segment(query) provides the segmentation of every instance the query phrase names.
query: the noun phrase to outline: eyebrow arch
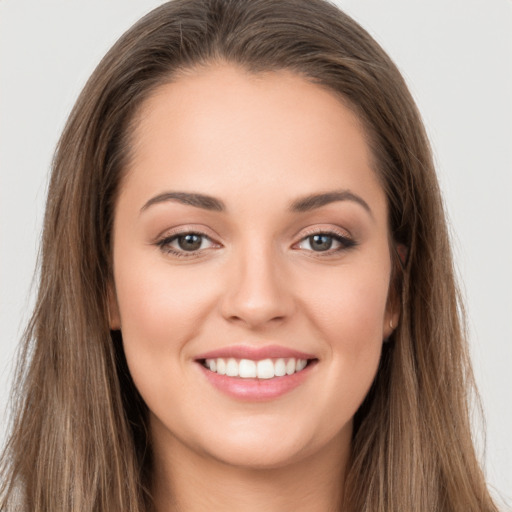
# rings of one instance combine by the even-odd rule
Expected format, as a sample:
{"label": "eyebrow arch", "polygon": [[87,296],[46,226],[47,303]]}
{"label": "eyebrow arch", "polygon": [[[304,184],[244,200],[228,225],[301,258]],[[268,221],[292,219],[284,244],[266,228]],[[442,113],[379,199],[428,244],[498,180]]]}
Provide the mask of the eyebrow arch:
{"label": "eyebrow arch", "polygon": [[339,190],[328,192],[309,195],[298,199],[292,202],[289,209],[294,212],[306,212],[326,205],[338,201],[351,201],[356,203],[363,207],[373,219],[373,214],[371,209],[367,202],[359,196],[348,190]]}
{"label": "eyebrow arch", "polygon": [[[367,202],[357,195],[348,190],[340,190],[323,193],[313,194],[299,198],[292,202],[289,208],[290,211],[302,213],[324,206],[337,201],[352,201],[362,206],[370,215],[373,219],[373,214]],[[148,200],[141,209],[141,213],[147,209],[152,205],[168,201],[173,201],[192,206],[212,211],[217,211],[222,212],[226,210],[224,202],[212,196],[197,193],[179,192],[172,191],[160,194]]]}
{"label": "eyebrow arch", "polygon": [[226,208],[224,203],[220,200],[211,196],[196,193],[180,192],[165,192],[148,200],[141,209],[141,213],[146,210],[152,205],[168,201],[173,201],[200,208],[213,211],[225,211]]}

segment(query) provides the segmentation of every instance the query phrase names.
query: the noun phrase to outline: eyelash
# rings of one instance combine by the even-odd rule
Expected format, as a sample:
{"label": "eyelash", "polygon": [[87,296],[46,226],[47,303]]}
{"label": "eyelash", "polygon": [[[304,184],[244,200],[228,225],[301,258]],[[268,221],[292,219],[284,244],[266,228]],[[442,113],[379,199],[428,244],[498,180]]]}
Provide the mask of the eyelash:
{"label": "eyelash", "polygon": [[[209,249],[200,249],[192,251],[177,250],[170,245],[173,242],[188,235],[194,235],[199,237],[203,240],[209,240],[213,244],[218,246],[209,236],[203,233],[195,231],[183,231],[163,238],[157,241],[155,245],[159,247],[163,252],[179,258],[191,258],[200,256],[205,251]],[[357,242],[345,235],[335,231],[323,230],[317,230],[305,234],[295,246],[315,236],[320,235],[326,236],[331,238],[336,242],[340,244],[339,248],[322,251],[307,250],[317,257],[324,257],[348,250],[356,246]]]}
{"label": "eyelash", "polygon": [[170,236],[167,236],[156,242],[156,245],[165,253],[170,254],[176,257],[181,258],[190,258],[199,256],[203,251],[208,249],[201,249],[193,251],[178,250],[172,247],[170,244],[175,241],[182,237],[189,235],[194,235],[199,237],[203,240],[208,240],[215,244],[208,235],[200,232],[194,231],[182,231],[184,232],[179,232]]}
{"label": "eyelash", "polygon": [[350,249],[356,246],[357,242],[348,236],[339,232],[331,230],[314,230],[310,232],[306,232],[299,242],[299,244],[318,235],[328,236],[341,245],[335,249],[328,249],[324,251],[317,251],[309,250],[315,257],[327,257]]}

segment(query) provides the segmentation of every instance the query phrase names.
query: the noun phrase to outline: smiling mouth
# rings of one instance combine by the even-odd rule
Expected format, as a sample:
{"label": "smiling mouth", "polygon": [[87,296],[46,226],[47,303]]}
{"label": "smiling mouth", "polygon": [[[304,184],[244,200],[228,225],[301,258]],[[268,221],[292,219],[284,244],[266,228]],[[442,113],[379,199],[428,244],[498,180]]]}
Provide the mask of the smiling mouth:
{"label": "smiling mouth", "polygon": [[272,379],[276,377],[281,377],[293,375],[301,372],[307,367],[318,361],[317,359],[281,358],[272,359],[270,358],[259,360],[228,358],[208,358],[199,361],[202,365],[213,373],[230,377],[236,377],[242,379]]}

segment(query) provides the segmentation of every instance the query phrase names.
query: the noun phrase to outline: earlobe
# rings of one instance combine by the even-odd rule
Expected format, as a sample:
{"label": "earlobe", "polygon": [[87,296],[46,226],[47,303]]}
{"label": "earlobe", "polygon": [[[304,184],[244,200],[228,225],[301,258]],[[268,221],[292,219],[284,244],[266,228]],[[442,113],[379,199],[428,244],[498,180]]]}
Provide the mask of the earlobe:
{"label": "earlobe", "polygon": [[398,325],[400,314],[398,310],[386,316],[386,319],[384,324],[383,335],[384,341],[388,341],[390,337],[396,329]]}
{"label": "earlobe", "polygon": [[393,244],[394,253],[396,257],[390,285],[387,308],[383,328],[384,341],[388,341],[390,337],[396,329],[399,323],[401,310],[400,292],[402,277],[401,273],[402,273],[406,264],[408,255],[408,248],[403,244]]}
{"label": "earlobe", "polygon": [[109,283],[108,288],[107,306],[109,327],[112,330],[121,330],[121,324],[116,294],[113,285]]}

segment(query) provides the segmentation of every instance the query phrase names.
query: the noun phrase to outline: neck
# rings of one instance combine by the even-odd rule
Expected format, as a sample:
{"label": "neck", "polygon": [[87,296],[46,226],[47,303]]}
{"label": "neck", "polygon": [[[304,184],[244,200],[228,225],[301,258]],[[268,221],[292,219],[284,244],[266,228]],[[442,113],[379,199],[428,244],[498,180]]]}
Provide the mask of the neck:
{"label": "neck", "polygon": [[350,437],[343,433],[314,454],[277,468],[253,468],[234,466],[193,451],[175,438],[163,446],[155,438],[154,479],[153,492],[156,512],[198,512],[208,510],[223,512],[242,510],[246,512],[309,512],[313,509],[317,512],[330,512],[339,511],[343,496],[343,485],[350,447]]}

